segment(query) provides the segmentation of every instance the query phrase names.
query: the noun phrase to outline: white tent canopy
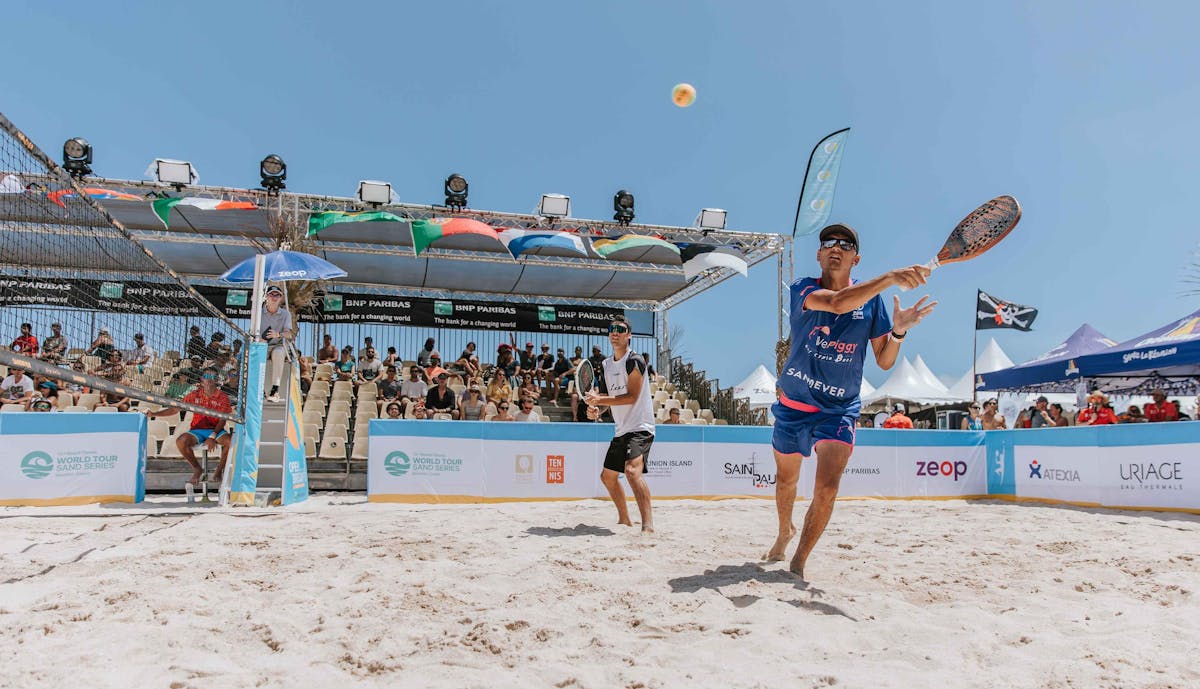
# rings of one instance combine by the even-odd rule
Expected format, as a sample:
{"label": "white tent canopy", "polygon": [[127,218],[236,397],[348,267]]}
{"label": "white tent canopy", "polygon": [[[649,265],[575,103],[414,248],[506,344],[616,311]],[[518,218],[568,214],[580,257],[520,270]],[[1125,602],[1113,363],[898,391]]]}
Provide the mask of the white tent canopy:
{"label": "white tent canopy", "polygon": [[776,377],[768,371],[766,367],[760,364],[757,368],[752,371],[742,382],[734,386],[733,391],[734,398],[748,398],[752,409],[768,407],[776,401]]}
{"label": "white tent canopy", "polygon": [[952,401],[942,385],[941,390],[930,384],[905,356],[897,363],[888,379],[872,393],[862,395],[863,404],[868,404],[881,400],[900,400],[928,404],[944,403]]}
{"label": "white tent canopy", "polygon": [[[983,352],[978,355],[975,364],[975,373],[985,373],[1012,367],[1014,363],[993,338],[988,343]],[[974,380],[972,376],[972,370],[968,369],[949,390],[948,396],[957,401],[967,401],[974,398]]]}
{"label": "white tent canopy", "polygon": [[936,390],[949,398],[949,390],[946,386],[929,368],[920,354],[918,354],[912,363],[914,368],[919,375],[922,381],[928,385],[931,389]]}

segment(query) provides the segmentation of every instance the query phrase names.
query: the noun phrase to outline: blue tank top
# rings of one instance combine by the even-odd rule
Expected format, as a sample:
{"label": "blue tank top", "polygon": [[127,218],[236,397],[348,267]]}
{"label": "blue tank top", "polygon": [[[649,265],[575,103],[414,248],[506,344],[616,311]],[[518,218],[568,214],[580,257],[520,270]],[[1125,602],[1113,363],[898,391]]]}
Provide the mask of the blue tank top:
{"label": "blue tank top", "polygon": [[789,356],[777,384],[788,399],[817,408],[822,412],[855,415],[861,411],[859,393],[870,340],[887,334],[892,328],[891,320],[881,296],[877,295],[859,309],[843,314],[804,309],[803,304],[808,295],[821,288],[817,278],[808,277],[797,280],[790,287],[791,323],[791,344]]}

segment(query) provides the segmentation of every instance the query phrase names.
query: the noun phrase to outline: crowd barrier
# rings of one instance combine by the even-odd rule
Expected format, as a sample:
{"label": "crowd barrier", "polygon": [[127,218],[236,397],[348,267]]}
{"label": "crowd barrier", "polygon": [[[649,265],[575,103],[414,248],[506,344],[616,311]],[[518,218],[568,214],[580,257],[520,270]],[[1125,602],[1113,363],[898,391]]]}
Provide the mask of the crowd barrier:
{"label": "crowd barrier", "polygon": [[145,485],[147,420],[144,415],[135,413],[81,414],[27,413],[0,413],[0,505],[73,505],[104,502],[139,502],[144,499]]}
{"label": "crowd barrier", "polygon": [[[1200,422],[986,432],[861,429],[857,435],[855,451],[842,479],[840,498],[918,499],[985,497],[1131,509],[1173,510],[1200,513],[1200,480],[1185,477],[1200,475]],[[601,498],[608,495],[598,479],[613,426],[606,424],[541,424],[373,420],[370,427],[368,458],[368,500],[378,502],[480,502]],[[654,498],[772,497],[776,474],[768,427],[696,426],[658,426],[647,475]],[[815,461],[803,463],[798,494],[805,497],[814,483]]]}

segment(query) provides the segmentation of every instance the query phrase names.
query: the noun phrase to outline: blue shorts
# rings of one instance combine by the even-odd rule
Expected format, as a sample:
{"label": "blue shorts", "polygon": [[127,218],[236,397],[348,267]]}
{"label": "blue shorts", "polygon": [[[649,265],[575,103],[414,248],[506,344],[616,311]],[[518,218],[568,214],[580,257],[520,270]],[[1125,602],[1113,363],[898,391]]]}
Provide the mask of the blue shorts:
{"label": "blue shorts", "polygon": [[781,454],[791,454],[798,453],[805,457],[811,456],[815,443],[825,441],[838,442],[850,446],[854,444],[857,416],[832,413],[799,411],[777,402],[770,408],[775,420],[772,439],[772,447]]}
{"label": "blue shorts", "polygon": [[[191,429],[186,432],[196,438],[198,443],[204,443],[213,433],[213,429]],[[222,429],[213,439],[218,440],[222,437],[228,434],[228,430]]]}

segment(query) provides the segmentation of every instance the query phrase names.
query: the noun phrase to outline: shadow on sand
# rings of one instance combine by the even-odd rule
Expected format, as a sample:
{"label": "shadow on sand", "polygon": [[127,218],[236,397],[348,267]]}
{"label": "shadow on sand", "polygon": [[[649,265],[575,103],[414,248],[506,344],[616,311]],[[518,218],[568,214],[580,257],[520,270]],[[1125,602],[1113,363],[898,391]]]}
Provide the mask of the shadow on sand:
{"label": "shadow on sand", "polygon": [[527,534],[536,536],[557,537],[600,536],[610,536],[615,535],[613,531],[605,527],[600,527],[582,524],[579,524],[573,527],[554,528],[546,527],[531,527],[526,530]]}
{"label": "shadow on sand", "polygon": [[785,569],[765,569],[760,563],[748,562],[741,565],[722,565],[701,574],[676,578],[668,581],[673,593],[695,593],[702,589],[710,589],[719,593],[738,608],[745,608],[763,599],[763,596],[749,595],[727,596],[719,590],[723,587],[753,581],[768,584],[787,584],[795,590],[808,592],[812,599],[777,600],[800,609],[809,610],[820,614],[841,616],[853,621],[858,620],[836,606],[813,599],[823,597],[824,591],[811,586]]}

